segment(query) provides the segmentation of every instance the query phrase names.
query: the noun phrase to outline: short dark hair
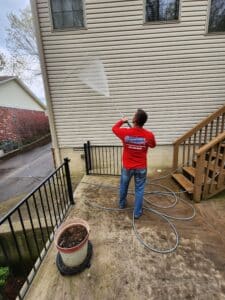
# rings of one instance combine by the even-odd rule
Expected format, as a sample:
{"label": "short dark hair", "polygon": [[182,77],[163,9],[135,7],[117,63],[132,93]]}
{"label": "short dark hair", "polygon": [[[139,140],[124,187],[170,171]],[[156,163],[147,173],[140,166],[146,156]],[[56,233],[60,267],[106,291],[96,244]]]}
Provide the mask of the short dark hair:
{"label": "short dark hair", "polygon": [[138,109],[135,115],[135,121],[138,126],[143,126],[146,122],[148,118],[148,117],[147,113],[143,110],[142,109]]}

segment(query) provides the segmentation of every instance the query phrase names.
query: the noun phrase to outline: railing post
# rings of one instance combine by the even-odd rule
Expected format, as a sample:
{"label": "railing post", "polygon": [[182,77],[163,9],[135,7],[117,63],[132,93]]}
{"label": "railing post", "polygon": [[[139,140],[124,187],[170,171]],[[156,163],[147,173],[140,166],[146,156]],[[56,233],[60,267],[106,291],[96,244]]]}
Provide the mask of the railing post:
{"label": "railing post", "polygon": [[91,153],[91,152],[90,148],[91,150],[90,141],[87,141],[87,150],[88,164],[88,169],[91,170],[92,170]]}
{"label": "railing post", "polygon": [[89,171],[88,156],[87,143],[84,143],[84,149],[85,157],[85,161],[86,175],[89,175]]}
{"label": "railing post", "polygon": [[179,148],[179,144],[174,144],[173,157],[173,169],[174,171],[177,170],[178,166],[178,160]]}
{"label": "railing post", "polygon": [[223,147],[223,152],[222,159],[219,171],[219,175],[217,187],[220,188],[222,187],[220,186],[223,186],[225,182],[225,174],[222,172],[224,172],[225,156],[225,147]]}
{"label": "railing post", "polygon": [[75,203],[73,197],[73,193],[71,179],[69,165],[69,161],[71,161],[67,158],[64,159],[65,168],[66,178],[68,190],[69,198],[71,204],[74,205]]}
{"label": "railing post", "polygon": [[202,186],[204,179],[204,168],[205,154],[202,154],[197,156],[196,167],[196,171],[194,184],[194,188],[193,199],[195,202],[199,202],[201,201],[202,193]]}

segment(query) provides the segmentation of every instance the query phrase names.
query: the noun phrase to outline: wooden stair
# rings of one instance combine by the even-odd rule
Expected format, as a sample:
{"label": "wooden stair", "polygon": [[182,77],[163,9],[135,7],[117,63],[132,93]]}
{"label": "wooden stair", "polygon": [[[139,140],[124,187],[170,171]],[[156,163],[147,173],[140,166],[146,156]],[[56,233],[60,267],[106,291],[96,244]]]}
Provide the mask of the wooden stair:
{"label": "wooden stair", "polygon": [[[189,175],[186,177],[190,178],[189,177],[193,178],[194,181],[196,173],[196,168],[192,167],[183,167],[183,173]],[[212,165],[210,166],[209,164],[208,170],[209,168],[209,172],[213,172],[215,168],[215,175],[216,174],[217,174],[221,171],[220,168],[221,167],[216,167],[216,170],[215,167]],[[212,177],[208,176],[208,180],[211,180],[211,178]],[[223,173],[225,170],[222,170]],[[207,168],[207,166],[204,167]],[[202,178],[205,179],[205,177]]]}
{"label": "wooden stair", "polygon": [[[217,153],[213,152],[211,156],[206,156],[206,160],[203,161],[203,172],[201,181],[202,189],[203,191],[203,186],[204,184],[217,186],[218,181],[217,183],[217,178],[218,174],[222,174],[225,179],[225,166],[224,157],[225,155],[222,153]],[[191,195],[194,193],[194,189],[196,176],[196,159],[193,159],[193,166],[188,166],[182,167],[182,172],[180,173],[176,173],[172,174],[172,178],[186,191]],[[222,147],[224,153],[225,147]],[[205,180],[206,174],[207,176],[207,180]],[[208,161],[210,158],[210,162]]]}
{"label": "wooden stair", "polygon": [[174,173],[172,176],[173,179],[182,186],[182,188],[188,192],[189,194],[193,194],[194,186],[194,184],[182,174],[178,173]]}
{"label": "wooden stair", "polygon": [[207,199],[215,195],[225,189],[225,105],[224,105],[218,109],[181,136],[173,143],[173,169],[178,170],[181,163],[183,167],[180,173],[176,172],[172,175],[173,179],[177,182],[190,194],[191,194],[194,201],[198,202],[203,199]]}

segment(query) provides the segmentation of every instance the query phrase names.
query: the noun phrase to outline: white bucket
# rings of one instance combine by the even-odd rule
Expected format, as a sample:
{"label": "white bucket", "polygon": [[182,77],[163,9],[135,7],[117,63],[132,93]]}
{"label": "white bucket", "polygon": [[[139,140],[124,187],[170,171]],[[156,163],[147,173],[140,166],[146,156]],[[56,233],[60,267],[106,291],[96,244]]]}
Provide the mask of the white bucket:
{"label": "white bucket", "polygon": [[[89,226],[87,222],[83,220],[78,218],[74,218],[74,219],[69,220],[59,227],[58,231],[56,233],[54,241],[57,248],[60,253],[63,262],[66,266],[71,267],[75,267],[80,265],[84,261],[87,256],[88,246],[89,230],[90,232]],[[87,231],[87,235],[83,241],[79,244],[73,247],[69,248],[63,248],[58,245],[58,242],[60,237],[66,229],[70,228],[71,227],[75,225],[81,225],[85,227]]]}
{"label": "white bucket", "polygon": [[3,157],[4,155],[4,150],[0,149],[0,157]]}

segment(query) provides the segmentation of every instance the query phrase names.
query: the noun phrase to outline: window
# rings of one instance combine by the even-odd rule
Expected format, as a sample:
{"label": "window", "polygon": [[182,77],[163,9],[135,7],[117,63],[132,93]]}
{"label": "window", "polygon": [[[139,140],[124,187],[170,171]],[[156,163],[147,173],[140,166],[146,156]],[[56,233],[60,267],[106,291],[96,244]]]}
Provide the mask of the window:
{"label": "window", "polygon": [[225,32],[225,1],[223,0],[211,0],[211,6],[209,20],[209,24],[208,31],[211,32]]}
{"label": "window", "polygon": [[179,16],[179,0],[146,0],[146,22],[159,21],[163,21],[178,20]]}
{"label": "window", "polygon": [[82,0],[50,0],[51,2],[51,8],[53,21],[53,25],[54,29],[74,28],[75,27],[84,27],[83,6]]}

